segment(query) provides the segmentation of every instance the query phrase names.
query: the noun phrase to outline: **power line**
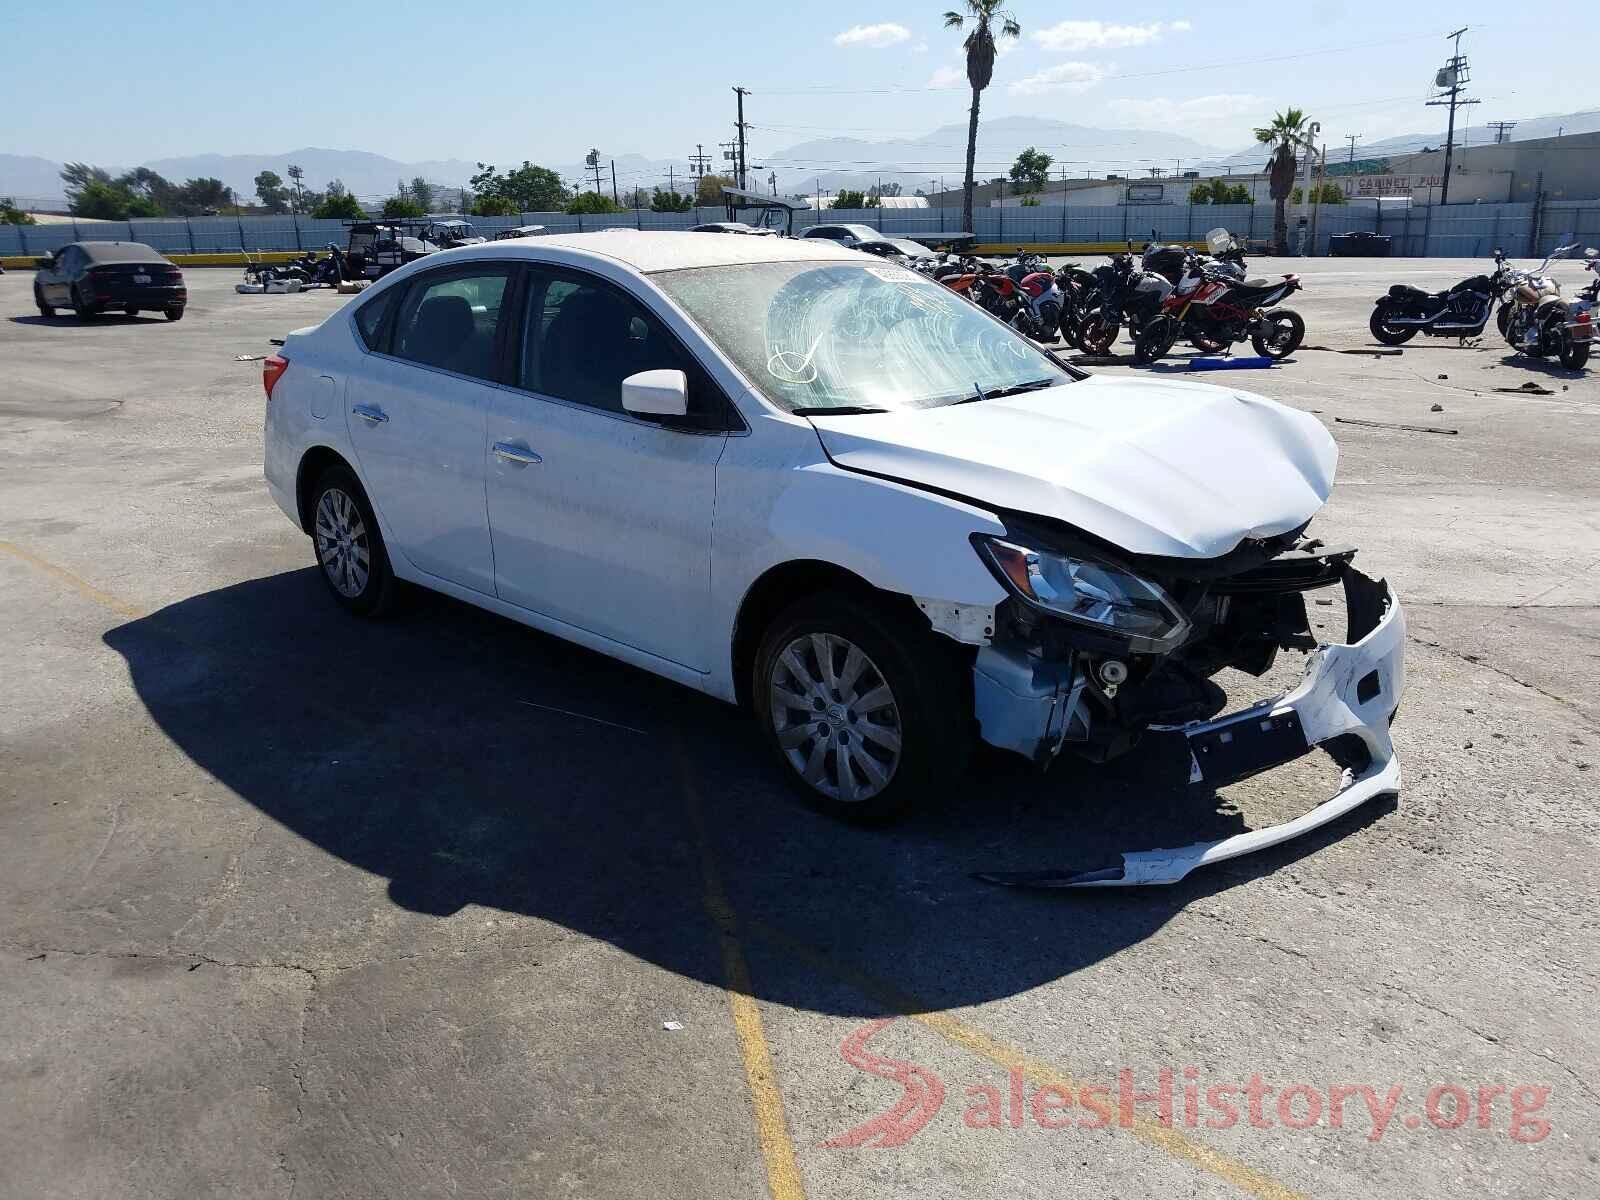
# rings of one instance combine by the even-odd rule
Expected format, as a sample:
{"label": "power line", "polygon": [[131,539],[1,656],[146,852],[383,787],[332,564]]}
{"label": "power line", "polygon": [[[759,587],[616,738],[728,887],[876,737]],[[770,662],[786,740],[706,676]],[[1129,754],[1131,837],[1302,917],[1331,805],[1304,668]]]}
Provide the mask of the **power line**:
{"label": "power line", "polygon": [[1496,121],[1486,123],[1487,127],[1495,129],[1495,144],[1499,144],[1508,140],[1506,134],[1519,123],[1515,121]]}

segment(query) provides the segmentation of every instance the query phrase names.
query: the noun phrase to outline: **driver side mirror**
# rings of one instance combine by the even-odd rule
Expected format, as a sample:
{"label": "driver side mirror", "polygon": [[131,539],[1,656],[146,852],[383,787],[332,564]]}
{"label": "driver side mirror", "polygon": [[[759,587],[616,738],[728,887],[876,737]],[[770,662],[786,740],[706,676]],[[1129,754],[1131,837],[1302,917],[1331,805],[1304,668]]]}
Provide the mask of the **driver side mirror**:
{"label": "driver side mirror", "polygon": [[621,385],[621,399],[624,410],[638,416],[681,417],[687,414],[687,379],[684,371],[669,369],[656,369],[639,372],[624,379]]}

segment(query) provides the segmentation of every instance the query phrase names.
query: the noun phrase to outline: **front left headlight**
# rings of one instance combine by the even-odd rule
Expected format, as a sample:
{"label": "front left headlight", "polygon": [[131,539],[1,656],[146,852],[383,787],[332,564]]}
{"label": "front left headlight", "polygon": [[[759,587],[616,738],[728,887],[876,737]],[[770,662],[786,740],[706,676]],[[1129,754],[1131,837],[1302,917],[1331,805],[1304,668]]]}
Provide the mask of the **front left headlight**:
{"label": "front left headlight", "polygon": [[1189,632],[1190,622],[1158,585],[1112,565],[1048,550],[1041,550],[996,538],[976,538],[979,551],[990,563],[1003,583],[1023,602],[1064,619],[1127,640],[1134,651],[1165,652],[1180,643]]}

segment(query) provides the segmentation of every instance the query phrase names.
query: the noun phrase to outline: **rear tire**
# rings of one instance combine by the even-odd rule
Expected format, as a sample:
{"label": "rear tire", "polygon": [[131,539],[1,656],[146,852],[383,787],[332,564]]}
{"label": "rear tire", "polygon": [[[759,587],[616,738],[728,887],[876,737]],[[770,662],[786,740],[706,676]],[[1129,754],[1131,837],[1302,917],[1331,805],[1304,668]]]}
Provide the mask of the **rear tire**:
{"label": "rear tire", "polygon": [[1562,352],[1560,361],[1565,368],[1576,370],[1582,369],[1586,364],[1590,356],[1591,344],[1587,342],[1577,343],[1569,341]]}
{"label": "rear tire", "polygon": [[81,321],[90,321],[98,315],[98,311],[92,306],[85,302],[79,289],[74,285],[71,293],[75,317]]}
{"label": "rear tire", "polygon": [[163,310],[167,320],[174,322],[182,319],[184,312],[184,306],[178,305],[170,306]]}
{"label": "rear tire", "polygon": [[1115,342],[1120,328],[1120,324],[1106,317],[1102,310],[1096,309],[1087,315],[1080,328],[1079,335],[1079,343],[1084,351],[1093,355],[1105,355]]}
{"label": "rear tire", "polygon": [[43,298],[42,292],[36,284],[34,288],[35,303],[40,315],[45,318],[54,318],[57,311],[55,307],[46,303]]}
{"label": "rear tire", "polygon": [[379,617],[393,610],[399,586],[393,573],[380,530],[369,501],[358,479],[346,466],[338,465],[327,468],[317,482],[310,507],[311,533],[320,575],[337,603],[348,612],[362,617]]}
{"label": "rear tire", "polygon": [[752,680],[753,708],[782,773],[811,805],[839,819],[862,825],[883,824],[962,779],[972,747],[971,673],[955,645],[923,629],[913,629],[902,616],[874,598],[829,591],[802,598],[782,612],[767,630],[756,656]]}
{"label": "rear tire", "polygon": [[1305,331],[1304,321],[1295,311],[1287,309],[1274,309],[1262,316],[1263,328],[1252,334],[1251,342],[1259,355],[1276,359],[1282,359],[1293,353],[1303,343]]}
{"label": "rear tire", "polygon": [[1374,338],[1383,345],[1398,346],[1412,339],[1417,333],[1416,327],[1388,327],[1383,320],[1386,310],[1380,307],[1375,309],[1369,321],[1369,328]]}

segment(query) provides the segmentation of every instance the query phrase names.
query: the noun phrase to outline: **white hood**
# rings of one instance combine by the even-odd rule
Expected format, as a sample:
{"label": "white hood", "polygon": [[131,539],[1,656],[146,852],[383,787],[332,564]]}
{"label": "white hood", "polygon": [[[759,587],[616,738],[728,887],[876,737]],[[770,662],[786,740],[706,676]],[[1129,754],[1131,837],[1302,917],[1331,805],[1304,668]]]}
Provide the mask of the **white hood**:
{"label": "white hood", "polygon": [[1132,553],[1209,559],[1226,554],[1246,538],[1278,535],[1302,525],[1325,503],[1331,489],[1337,458],[1337,445],[1322,424],[1310,415],[1256,395],[1174,379],[1094,377],[1069,385],[982,402],[894,413],[812,418],[828,456],[840,465],[946,491],[1003,508],[1061,520]]}

